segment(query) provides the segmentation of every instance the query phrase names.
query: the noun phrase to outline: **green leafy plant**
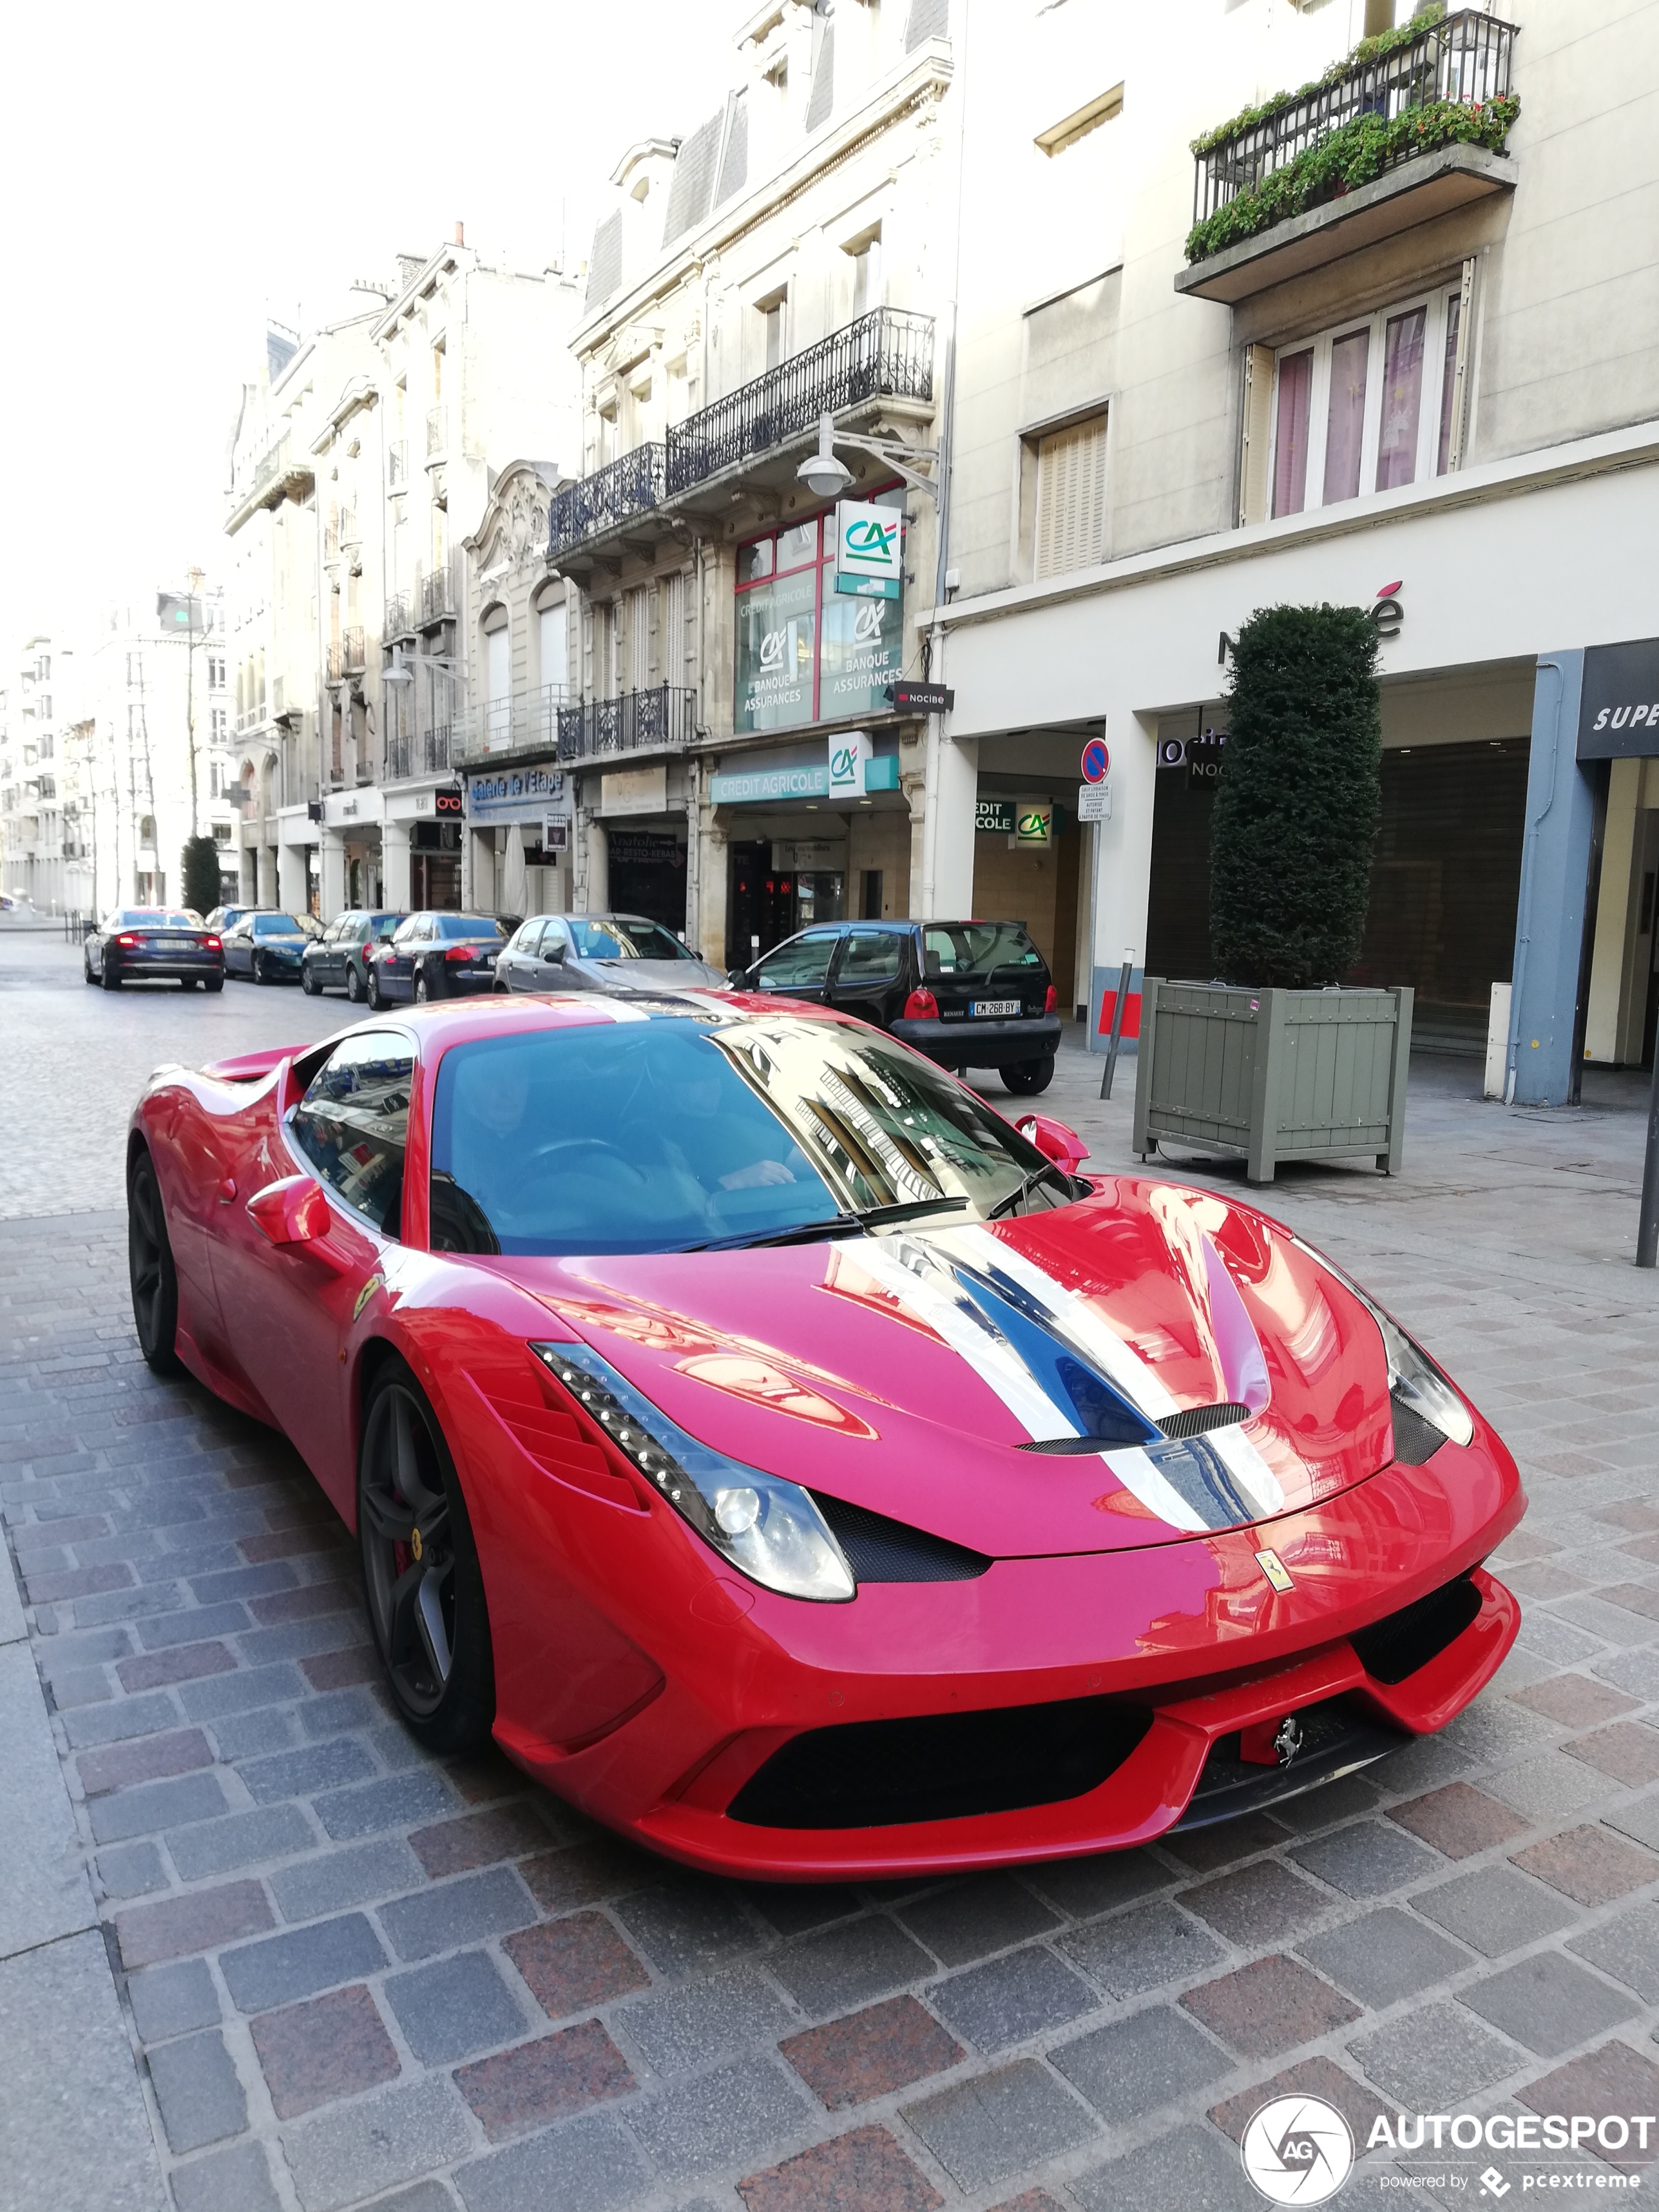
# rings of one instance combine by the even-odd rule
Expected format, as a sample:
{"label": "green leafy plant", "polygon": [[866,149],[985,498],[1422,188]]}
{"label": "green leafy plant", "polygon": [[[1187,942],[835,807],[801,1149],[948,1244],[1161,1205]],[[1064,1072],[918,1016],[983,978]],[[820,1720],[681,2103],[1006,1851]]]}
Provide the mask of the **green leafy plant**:
{"label": "green leafy plant", "polygon": [[1482,103],[1435,101],[1404,109],[1393,117],[1362,114],[1326,136],[1194,226],[1185,244],[1188,262],[1196,263],[1315,206],[1370,182],[1401,161],[1453,143],[1474,143],[1500,153],[1521,108],[1517,97],[1506,95]]}
{"label": "green leafy plant", "polygon": [[1191,143],[1191,149],[1196,156],[1207,153],[1236,134],[1263,122],[1280,109],[1334,87],[1351,73],[1415,42],[1432,24],[1444,17],[1443,0],[1431,0],[1407,22],[1362,40],[1350,53],[1331,64],[1322,76],[1291,92],[1280,92],[1257,106],[1247,108]]}
{"label": "green leafy plant", "polygon": [[1214,799],[1211,834],[1211,919],[1213,954],[1223,977],[1245,985],[1317,988],[1336,982],[1359,956],[1369,902],[1371,859],[1379,820],[1382,738],[1375,627],[1365,610],[1323,605],[1261,609],[1242,627],[1234,647],[1231,730]]}
{"label": "green leafy plant", "polygon": [[212,836],[199,836],[186,840],[181,853],[184,905],[204,915],[222,902],[219,849]]}

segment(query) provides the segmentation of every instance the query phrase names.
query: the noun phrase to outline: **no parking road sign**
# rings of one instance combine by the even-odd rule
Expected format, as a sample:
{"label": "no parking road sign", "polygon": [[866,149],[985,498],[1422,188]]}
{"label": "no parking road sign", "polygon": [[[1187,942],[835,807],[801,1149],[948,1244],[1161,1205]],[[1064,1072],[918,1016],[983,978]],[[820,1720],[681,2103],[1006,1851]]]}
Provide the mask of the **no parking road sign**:
{"label": "no parking road sign", "polygon": [[1084,781],[1088,784],[1100,784],[1105,778],[1109,769],[1109,754],[1103,739],[1097,738],[1089,742],[1083,750],[1081,759],[1081,772]]}

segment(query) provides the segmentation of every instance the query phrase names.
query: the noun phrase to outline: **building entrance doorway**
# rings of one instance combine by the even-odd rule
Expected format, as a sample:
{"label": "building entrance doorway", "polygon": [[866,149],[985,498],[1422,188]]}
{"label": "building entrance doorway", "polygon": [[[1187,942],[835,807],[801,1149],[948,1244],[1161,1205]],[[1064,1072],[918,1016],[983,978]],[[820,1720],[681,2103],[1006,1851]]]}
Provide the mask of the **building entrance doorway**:
{"label": "building entrance doorway", "polygon": [[801,870],[774,866],[775,841],[769,839],[731,843],[728,857],[730,892],[727,937],[728,957],[734,965],[748,965],[786,939],[813,923],[845,919],[847,874],[844,868],[810,867]]}
{"label": "building entrance doorway", "polygon": [[686,924],[686,847],[672,833],[618,828],[608,831],[608,903],[611,912],[639,915],[658,922],[678,933],[684,933]]}

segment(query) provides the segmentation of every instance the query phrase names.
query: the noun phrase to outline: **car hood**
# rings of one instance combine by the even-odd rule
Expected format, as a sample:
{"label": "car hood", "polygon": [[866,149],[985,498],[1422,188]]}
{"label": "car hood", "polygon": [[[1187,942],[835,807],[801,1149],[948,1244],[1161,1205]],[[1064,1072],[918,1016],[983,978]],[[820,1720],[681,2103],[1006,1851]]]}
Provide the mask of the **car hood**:
{"label": "car hood", "polygon": [[702,962],[679,959],[658,960],[629,957],[618,959],[586,958],[572,963],[607,991],[639,991],[656,994],[666,989],[726,988],[726,975]]}
{"label": "car hood", "polygon": [[[995,1224],[928,1224],[866,1237],[739,1251],[494,1261],[686,1431],[737,1459],[1000,1559],[1133,1548],[1304,1510],[1369,1478],[1394,1455],[1387,1368],[1380,1330],[1361,1302],[1276,1223],[1214,1194],[1146,1178],[1106,1178],[1074,1206]],[[1098,1442],[1141,1416],[1144,1443]]]}

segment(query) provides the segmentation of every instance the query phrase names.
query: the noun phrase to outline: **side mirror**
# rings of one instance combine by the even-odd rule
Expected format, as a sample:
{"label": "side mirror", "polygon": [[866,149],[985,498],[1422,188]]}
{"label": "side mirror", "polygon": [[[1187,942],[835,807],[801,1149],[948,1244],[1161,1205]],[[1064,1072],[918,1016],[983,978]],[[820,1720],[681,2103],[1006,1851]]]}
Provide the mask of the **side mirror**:
{"label": "side mirror", "polygon": [[746,990],[750,988],[749,972],[745,969],[735,967],[727,971],[727,984],[735,990]]}
{"label": "side mirror", "polygon": [[560,939],[550,945],[542,955],[544,959],[553,964],[563,964],[567,956],[567,946],[564,940]]}
{"label": "side mirror", "polygon": [[332,1226],[332,1216],[321,1186],[309,1176],[295,1175],[265,1186],[247,1201],[247,1213],[270,1243],[279,1248],[300,1246],[316,1248],[316,1256],[337,1266],[333,1254],[322,1245]]}
{"label": "side mirror", "polygon": [[1089,1149],[1077,1133],[1054,1118],[1035,1113],[1021,1118],[1015,1125],[1019,1133],[1068,1174],[1074,1173],[1082,1162],[1090,1157]]}

